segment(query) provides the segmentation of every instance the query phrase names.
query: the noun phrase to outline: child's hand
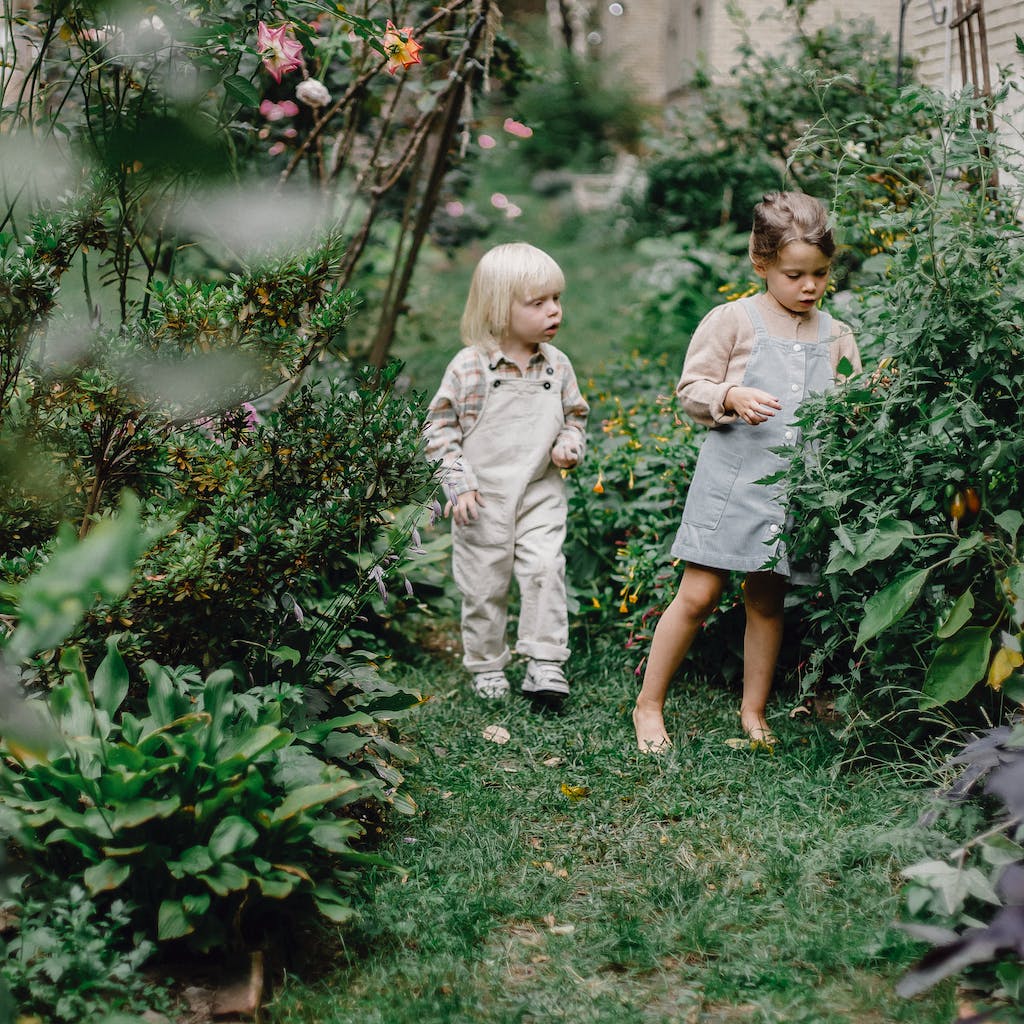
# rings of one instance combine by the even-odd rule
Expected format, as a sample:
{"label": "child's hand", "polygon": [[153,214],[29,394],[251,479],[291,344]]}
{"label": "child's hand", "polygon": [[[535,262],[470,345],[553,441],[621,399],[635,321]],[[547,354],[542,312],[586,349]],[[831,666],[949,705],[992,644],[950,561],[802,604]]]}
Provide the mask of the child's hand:
{"label": "child's hand", "polygon": [[745,422],[752,425],[757,425],[766,421],[782,408],[780,401],[769,393],[756,388],[738,386],[728,389],[723,405],[726,411],[735,413]]}
{"label": "child's hand", "polygon": [[568,469],[578,465],[580,452],[578,446],[568,441],[561,441],[553,447],[551,454],[551,459],[555,466],[561,469]]}
{"label": "child's hand", "polygon": [[464,526],[479,518],[479,509],[486,504],[477,490],[461,493],[454,501],[448,500],[443,512],[446,517],[451,513],[455,523]]}

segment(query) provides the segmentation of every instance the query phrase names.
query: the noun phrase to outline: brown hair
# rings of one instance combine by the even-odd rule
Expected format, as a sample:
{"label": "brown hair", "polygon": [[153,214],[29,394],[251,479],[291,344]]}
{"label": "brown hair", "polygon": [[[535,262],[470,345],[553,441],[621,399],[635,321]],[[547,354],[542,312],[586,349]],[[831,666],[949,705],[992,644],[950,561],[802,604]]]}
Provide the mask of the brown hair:
{"label": "brown hair", "polygon": [[815,246],[827,257],[831,258],[837,248],[824,206],[816,199],[801,192],[787,191],[773,191],[765,194],[761,202],[755,207],[748,252],[754,265],[768,266],[774,263],[785,246],[798,241]]}

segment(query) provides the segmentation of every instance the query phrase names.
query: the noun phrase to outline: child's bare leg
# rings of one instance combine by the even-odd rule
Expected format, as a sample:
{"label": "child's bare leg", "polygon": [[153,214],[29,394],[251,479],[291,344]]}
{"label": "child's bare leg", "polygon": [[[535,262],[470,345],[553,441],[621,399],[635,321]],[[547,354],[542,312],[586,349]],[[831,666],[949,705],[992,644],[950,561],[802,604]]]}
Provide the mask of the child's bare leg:
{"label": "child's bare leg", "polygon": [[663,710],[670,681],[687,653],[703,621],[718,604],[724,585],[726,572],[697,565],[687,564],[677,593],[661,617],[655,630],[642,684],[633,713],[638,748],[645,752],[659,752],[672,744],[663,720]]}
{"label": "child's bare leg", "polygon": [[744,673],[743,694],[740,712],[742,727],[751,740],[771,741],[772,733],[764,715],[782,642],[784,600],[787,588],[786,578],[770,572],[757,572],[747,576],[744,587],[746,622],[744,642]]}

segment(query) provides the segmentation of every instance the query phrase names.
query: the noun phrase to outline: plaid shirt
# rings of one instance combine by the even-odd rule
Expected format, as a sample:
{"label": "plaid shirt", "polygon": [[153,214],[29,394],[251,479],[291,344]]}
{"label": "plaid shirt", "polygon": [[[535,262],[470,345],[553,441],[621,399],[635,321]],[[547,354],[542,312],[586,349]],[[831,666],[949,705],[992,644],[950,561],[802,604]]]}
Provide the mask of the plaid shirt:
{"label": "plaid shirt", "polygon": [[[441,462],[445,468],[444,479],[446,495],[453,497],[478,488],[476,474],[463,455],[462,438],[479,418],[487,394],[487,376],[477,347],[466,347],[453,358],[446,369],[441,385],[429,406],[425,428],[427,458],[432,462]],[[489,356],[490,371],[498,378],[537,380],[545,378],[549,367],[561,372],[561,397],[565,423],[554,443],[566,441],[578,448],[581,462],[585,451],[588,405],[580,391],[571,363],[565,354],[550,344],[543,343],[531,358],[524,373],[517,364],[497,351]]]}

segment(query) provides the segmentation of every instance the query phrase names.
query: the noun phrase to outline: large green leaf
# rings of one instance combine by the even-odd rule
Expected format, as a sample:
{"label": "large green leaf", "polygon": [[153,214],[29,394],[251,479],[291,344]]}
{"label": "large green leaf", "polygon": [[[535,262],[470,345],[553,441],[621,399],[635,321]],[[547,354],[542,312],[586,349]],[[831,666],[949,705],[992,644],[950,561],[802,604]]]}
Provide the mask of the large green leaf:
{"label": "large green leaf", "polygon": [[101,710],[110,718],[114,715],[127,695],[129,687],[129,678],[127,668],[117,646],[118,641],[117,637],[111,637],[106,640],[107,654],[94,673],[92,684],[94,698],[97,706]]}
{"label": "large green leaf", "polygon": [[112,600],[124,594],[130,585],[135,564],[142,551],[168,527],[144,528],[140,525],[139,500],[126,491],[122,498],[118,515],[96,523],[84,540],[79,541],[71,528],[62,528],[49,561],[18,589],[19,624],[6,647],[12,661],[21,661],[35,653],[54,648],[65,641],[97,598]]}
{"label": "large green leaf", "polygon": [[116,889],[128,878],[131,872],[131,865],[124,863],[119,863],[110,859],[106,859],[98,864],[91,866],[84,871],[84,881],[90,894],[95,895],[100,892]]}
{"label": "large green leaf", "polygon": [[302,787],[289,794],[274,812],[271,819],[275,825],[311,808],[325,805],[349,792],[361,784],[350,778],[344,778],[332,782]]}
{"label": "large green leaf", "polygon": [[947,639],[959,631],[969,620],[974,607],[975,601],[972,591],[968,589],[960,596],[936,631],[936,636],[941,639]]}
{"label": "large green leaf", "polygon": [[199,876],[210,888],[214,893],[220,896],[226,896],[233,892],[246,889],[252,879],[251,875],[236,865],[224,862],[218,862],[210,872],[204,873]]}
{"label": "large green leaf", "polygon": [[188,918],[180,901],[166,900],[160,904],[158,912],[158,940],[165,941],[180,938],[192,933],[195,929],[194,925]]}
{"label": "large green leaf", "polygon": [[856,646],[860,647],[899,620],[916,600],[929,574],[929,569],[916,570],[912,569],[900,574],[889,584],[870,598],[865,604],[863,617],[861,621],[856,640]]}
{"label": "large green leaf", "polygon": [[953,638],[942,644],[936,652],[926,674],[920,705],[923,710],[963,698],[985,674],[991,654],[991,631],[985,627],[975,626],[964,628]]}
{"label": "large green leaf", "polygon": [[254,826],[244,819],[238,816],[229,816],[218,823],[209,841],[209,849],[213,858],[219,860],[231,857],[237,852],[252,847],[259,838],[259,832]]}
{"label": "large green leaf", "polygon": [[181,797],[177,794],[162,800],[144,799],[135,800],[116,809],[112,817],[112,828],[116,831],[134,828],[153,820],[165,818],[175,813],[181,807]]}

